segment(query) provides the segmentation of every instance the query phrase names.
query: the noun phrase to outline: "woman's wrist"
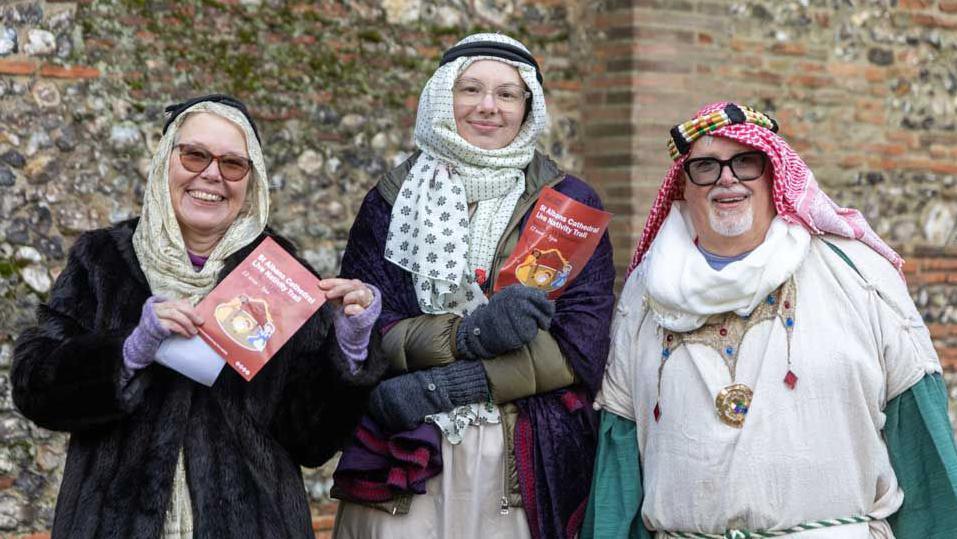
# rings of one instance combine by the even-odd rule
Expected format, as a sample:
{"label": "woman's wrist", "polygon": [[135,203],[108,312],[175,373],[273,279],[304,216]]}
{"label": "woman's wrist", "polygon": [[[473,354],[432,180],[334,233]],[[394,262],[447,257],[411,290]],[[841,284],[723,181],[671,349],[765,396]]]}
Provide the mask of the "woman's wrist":
{"label": "woman's wrist", "polygon": [[162,297],[152,296],[144,304],[139,322],[137,326],[124,342],[123,347],[123,357],[124,367],[130,371],[134,372],[147,366],[153,361],[156,352],[162,341],[171,334],[159,321],[153,308],[154,304],[165,301]]}
{"label": "woman's wrist", "polygon": [[371,295],[372,299],[362,313],[355,315],[346,315],[342,307],[336,309],[334,316],[334,328],[339,346],[355,372],[359,363],[365,360],[372,330],[382,308],[381,294],[377,288],[371,285],[366,285]]}

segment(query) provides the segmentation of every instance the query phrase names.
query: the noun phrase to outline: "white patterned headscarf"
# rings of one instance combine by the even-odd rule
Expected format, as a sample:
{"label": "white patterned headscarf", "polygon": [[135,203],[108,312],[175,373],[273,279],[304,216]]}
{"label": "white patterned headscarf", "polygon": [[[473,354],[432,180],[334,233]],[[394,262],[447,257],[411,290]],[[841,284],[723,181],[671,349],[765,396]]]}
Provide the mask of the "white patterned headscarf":
{"label": "white patterned headscarf", "polygon": [[[525,168],[533,158],[536,143],[548,120],[543,91],[535,67],[525,63],[492,56],[458,57],[437,69],[424,88],[419,100],[414,139],[421,152],[404,183],[394,204],[386,245],[385,258],[411,273],[420,309],[427,314],[450,313],[465,315],[487,301],[475,279],[477,269],[487,275],[498,243],[525,188]],[[461,73],[477,60],[495,60],[514,66],[531,93],[531,110],[513,141],[503,148],[488,150],[473,146],[458,133],[453,112],[453,86]],[[473,34],[460,41],[456,46],[479,42],[497,42],[529,52],[521,42],[500,34]],[[468,206],[477,203],[470,220]]]}
{"label": "white patterned headscarf", "polygon": [[[226,258],[257,238],[265,228],[269,212],[268,180],[261,147],[252,127],[242,112],[231,106],[209,101],[201,101],[177,116],[164,134],[152,159],[141,216],[133,237],[134,250],[153,294],[172,299],[188,298],[194,305],[204,297],[215,285]],[[223,117],[238,126],[244,132],[248,155],[253,164],[248,181],[245,204],[237,217],[211,252],[201,271],[196,271],[189,259],[184,240],[173,209],[169,186],[169,162],[180,126],[191,113],[206,112]]]}

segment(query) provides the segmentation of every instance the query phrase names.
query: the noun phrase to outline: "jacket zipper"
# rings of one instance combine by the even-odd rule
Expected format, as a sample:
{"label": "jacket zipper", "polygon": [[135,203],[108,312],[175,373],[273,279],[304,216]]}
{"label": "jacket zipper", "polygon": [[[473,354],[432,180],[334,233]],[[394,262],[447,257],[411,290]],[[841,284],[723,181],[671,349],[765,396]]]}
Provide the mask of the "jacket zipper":
{"label": "jacket zipper", "polygon": [[[503,256],[502,251],[512,232],[520,223],[525,214],[534,204],[538,200],[538,196],[532,196],[523,203],[514,214],[515,218],[507,226],[500,238],[495,251],[495,256],[489,272],[488,291],[494,290],[494,283],[497,273],[500,269],[499,264]],[[509,493],[509,475],[507,451],[503,451],[503,494],[500,501],[500,515],[506,515],[510,514]],[[537,192],[539,194],[544,189],[555,185],[565,178],[565,174],[561,173],[543,185]],[[505,445],[507,450],[507,423],[502,421]]]}
{"label": "jacket zipper", "polygon": [[500,505],[500,515],[509,515],[509,501],[508,497],[509,493],[509,481],[508,456],[507,452],[508,446],[507,439],[508,433],[506,432],[507,428],[507,422],[502,418],[503,441],[504,449],[502,454],[503,474],[503,494]]}

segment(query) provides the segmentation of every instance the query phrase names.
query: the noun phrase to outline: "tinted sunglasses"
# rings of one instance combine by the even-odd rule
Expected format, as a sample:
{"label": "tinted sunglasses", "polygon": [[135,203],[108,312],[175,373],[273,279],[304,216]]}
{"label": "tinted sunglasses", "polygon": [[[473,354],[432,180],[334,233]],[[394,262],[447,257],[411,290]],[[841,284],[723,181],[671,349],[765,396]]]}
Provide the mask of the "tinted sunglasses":
{"label": "tinted sunglasses", "polygon": [[215,160],[218,164],[220,173],[225,180],[232,181],[240,181],[246,176],[252,166],[252,162],[247,158],[233,154],[215,155],[202,147],[190,144],[178,144],[174,147],[178,150],[181,164],[189,172],[198,173],[202,172],[208,168],[211,162]]}

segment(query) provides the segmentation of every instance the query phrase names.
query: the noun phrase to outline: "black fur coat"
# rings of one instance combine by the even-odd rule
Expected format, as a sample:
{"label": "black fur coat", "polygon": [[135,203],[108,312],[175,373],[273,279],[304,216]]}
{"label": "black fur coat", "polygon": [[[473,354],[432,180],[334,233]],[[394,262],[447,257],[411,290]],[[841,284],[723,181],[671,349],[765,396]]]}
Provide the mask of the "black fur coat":
{"label": "black fur coat", "polygon": [[[14,401],[22,414],[44,428],[72,433],[56,509],[53,536],[61,538],[159,538],[171,494],[175,463],[182,447],[192,506],[195,537],[207,538],[244,537],[255,538],[314,537],[300,466],[320,466],[348,440],[363,411],[368,388],[385,368],[375,333],[363,371],[350,376],[332,330],[332,307],[326,303],[249,383],[227,366],[211,389],[155,363],[137,373],[123,391],[118,390],[122,364],[122,345],[139,321],[142,305],[151,293],[131,245],[136,220],[83,234],[71,250],[67,266],[57,280],[48,303],[38,308],[38,325],[23,332],[16,345],[12,375]],[[266,235],[229,257],[220,279],[233,269]],[[289,251],[288,241],[272,236]]]}

